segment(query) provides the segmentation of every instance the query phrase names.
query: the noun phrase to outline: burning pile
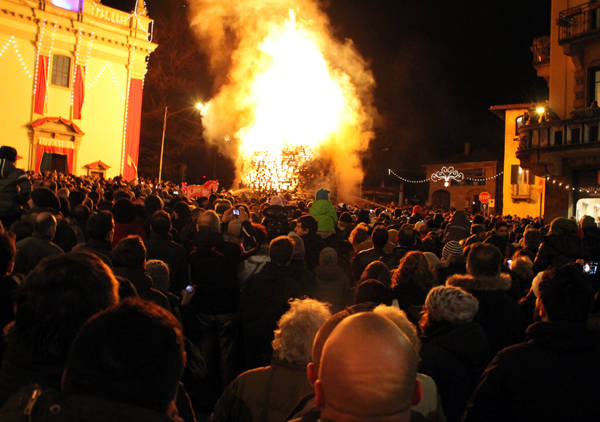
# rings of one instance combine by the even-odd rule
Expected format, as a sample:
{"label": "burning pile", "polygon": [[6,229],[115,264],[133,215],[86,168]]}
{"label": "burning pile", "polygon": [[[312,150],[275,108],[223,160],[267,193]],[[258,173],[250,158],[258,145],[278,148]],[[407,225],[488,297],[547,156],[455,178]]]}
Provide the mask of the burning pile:
{"label": "burning pile", "polygon": [[[327,17],[312,0],[256,0],[245,2],[225,2],[218,0],[192,0],[193,11],[192,24],[208,51],[219,92],[208,102],[203,113],[204,133],[225,152],[237,159],[239,184],[263,191],[289,191],[298,188],[301,171],[313,158],[328,157],[333,166],[321,172],[329,176],[328,183],[337,185],[348,194],[362,181],[359,153],[365,150],[372,135],[373,115],[372,98],[373,78],[365,63],[349,41],[342,44],[330,35]],[[233,142],[222,142],[226,138]]]}

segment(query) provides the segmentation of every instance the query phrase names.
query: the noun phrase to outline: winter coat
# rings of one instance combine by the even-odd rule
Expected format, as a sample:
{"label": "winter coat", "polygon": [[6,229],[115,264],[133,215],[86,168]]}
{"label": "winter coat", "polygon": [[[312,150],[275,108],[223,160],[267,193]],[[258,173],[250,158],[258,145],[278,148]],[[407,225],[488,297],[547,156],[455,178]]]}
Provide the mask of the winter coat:
{"label": "winter coat", "polygon": [[600,361],[598,352],[594,351],[592,335],[588,332],[584,324],[561,322],[537,322],[528,327],[525,342],[514,345],[499,352],[486,369],[467,407],[465,418],[466,422],[484,421],[489,422],[522,421],[532,422],[541,421],[589,421],[598,420],[597,400],[600,395]]}
{"label": "winter coat", "polygon": [[112,250],[112,246],[109,241],[105,241],[94,239],[90,239],[85,243],[77,245],[73,248],[73,252],[87,252],[91,253],[95,255],[102,260],[109,266],[112,267],[112,262],[111,258]]}
{"label": "winter coat", "polygon": [[457,325],[444,322],[428,327],[422,339],[422,347],[420,352],[421,360],[419,367],[419,371],[432,377],[436,383],[441,397],[444,412],[449,421],[460,421],[466,404],[490,358],[489,347],[485,333],[480,325],[474,322]]}
{"label": "winter coat", "polygon": [[331,312],[335,313],[344,309],[347,305],[351,303],[351,288],[350,281],[341,267],[337,265],[320,265],[316,267],[315,271],[317,279],[316,282],[316,291],[314,296],[317,300],[331,304]]}
{"label": "winter coat", "polygon": [[16,247],[17,251],[15,259],[15,273],[19,273],[26,275],[37,266],[38,263],[43,259],[50,256],[60,255],[64,252],[59,246],[46,237],[35,234],[17,242]]}
{"label": "winter coat", "polygon": [[[143,421],[148,422],[182,422],[180,418],[170,418],[166,414],[142,407],[105,399],[96,396],[61,393],[56,390],[41,389],[32,385],[19,390],[0,411],[0,420],[7,422],[100,422],[108,421],[115,422]],[[34,405],[29,416],[24,412],[29,403]],[[34,401],[32,396],[34,392],[41,395]]]}
{"label": "winter coat", "polygon": [[188,284],[188,273],[187,252],[185,248],[172,240],[171,234],[160,235],[151,231],[148,241],[146,242],[147,250],[147,259],[158,259],[168,264],[170,279],[170,291],[177,294]]}
{"label": "winter coat", "polygon": [[501,349],[521,341],[524,335],[524,319],[517,301],[508,294],[511,287],[511,280],[509,274],[500,274],[496,277],[480,277],[476,278],[470,275],[455,275],[447,279],[446,285],[460,287],[472,293],[479,302],[479,310],[474,320],[482,326],[487,336],[491,353],[494,354]]}
{"label": "winter coat", "polygon": [[146,231],[142,222],[141,222],[136,218],[134,221],[126,223],[121,223],[115,222],[114,228],[114,232],[112,244],[115,246],[124,238],[131,235],[138,235],[145,241],[147,237]]}
{"label": "winter coat", "polygon": [[584,253],[582,241],[574,235],[567,234],[563,235],[551,235],[545,237],[539,248],[534,261],[534,265],[533,269],[535,273],[546,270],[550,267],[559,267],[565,264],[584,258]]}
{"label": "winter coat", "polygon": [[271,205],[264,209],[263,213],[264,219],[263,217],[262,225],[266,228],[269,241],[279,236],[285,235],[290,232],[287,213],[284,207],[279,205]]}
{"label": "winter coat", "polygon": [[18,215],[22,212],[22,205],[29,197],[31,190],[31,184],[26,173],[23,170],[15,168],[14,163],[4,159],[0,159],[0,217],[6,217]]}
{"label": "winter coat", "polygon": [[131,269],[123,267],[117,267],[112,270],[116,276],[120,276],[128,280],[133,284],[139,295],[142,299],[152,302],[162,307],[167,310],[171,311],[171,309],[168,298],[161,292],[159,290],[152,287],[152,280],[148,274],[142,269]]}
{"label": "winter coat", "polygon": [[584,259],[587,261],[593,261],[597,262],[600,261],[600,229],[596,227],[584,227],[583,230],[583,236]]}
{"label": "winter coat", "polygon": [[289,266],[281,267],[269,261],[261,271],[248,279],[245,290],[241,295],[239,311],[244,358],[244,368],[249,369],[268,364],[271,360],[272,351],[271,342],[273,338],[273,332],[279,319],[289,308],[288,299],[302,296],[303,291],[301,286],[294,276],[294,270]]}
{"label": "winter coat", "polygon": [[312,386],[307,382],[305,365],[273,360],[270,366],[256,368],[245,372],[238,376],[225,390],[215,406],[213,418],[213,422],[249,422],[256,421],[275,422],[284,421],[300,400],[312,391]]}
{"label": "winter coat", "polygon": [[309,233],[301,237],[304,244],[306,266],[310,271],[314,271],[315,267],[319,264],[319,258],[321,250],[327,246],[324,240],[318,235]]}
{"label": "winter coat", "polygon": [[309,214],[317,219],[318,223],[318,232],[334,232],[337,224],[337,213],[335,209],[329,200],[324,199],[320,199],[315,201],[312,205],[309,210]]}
{"label": "winter coat", "polygon": [[355,280],[360,280],[360,279],[365,268],[372,262],[378,260],[384,261],[388,257],[382,249],[377,249],[373,247],[369,249],[364,250],[355,256],[352,262],[352,270],[353,276]]}
{"label": "winter coat", "polygon": [[239,282],[237,276],[238,268],[243,259],[240,247],[232,243],[224,241],[220,234],[215,234],[210,238],[196,244],[189,257],[191,281],[196,287],[196,292],[192,300],[191,304],[197,312],[214,315],[221,314],[233,314],[237,312],[239,300]]}

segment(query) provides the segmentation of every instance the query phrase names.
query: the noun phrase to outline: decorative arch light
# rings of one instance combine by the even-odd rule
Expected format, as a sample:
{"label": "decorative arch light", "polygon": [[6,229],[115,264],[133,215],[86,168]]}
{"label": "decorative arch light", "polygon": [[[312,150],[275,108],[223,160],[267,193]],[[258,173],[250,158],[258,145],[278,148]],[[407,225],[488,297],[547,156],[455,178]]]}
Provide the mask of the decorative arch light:
{"label": "decorative arch light", "polygon": [[431,174],[430,178],[432,182],[438,182],[444,180],[444,186],[447,187],[450,185],[450,181],[453,180],[457,182],[462,182],[465,178],[464,173],[458,171],[452,166],[447,167],[443,166],[440,170]]}

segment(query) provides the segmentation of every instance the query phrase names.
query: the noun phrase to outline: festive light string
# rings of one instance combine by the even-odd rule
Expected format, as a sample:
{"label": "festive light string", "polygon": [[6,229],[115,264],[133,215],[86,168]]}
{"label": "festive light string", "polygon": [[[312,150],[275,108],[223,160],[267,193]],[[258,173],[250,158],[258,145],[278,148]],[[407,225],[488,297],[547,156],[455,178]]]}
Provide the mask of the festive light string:
{"label": "festive light string", "polygon": [[128,65],[126,83],[127,83],[126,88],[125,106],[124,125],[122,147],[121,170],[121,174],[124,174],[125,160],[126,151],[127,129],[129,106],[130,84],[131,79],[132,67],[134,62],[135,52],[135,46],[131,49],[131,53]]}
{"label": "festive light string", "polygon": [[[445,180],[442,176],[439,180],[433,180],[433,178],[421,179],[415,180],[407,179],[397,174],[392,170],[388,168],[388,175],[392,175],[401,180],[407,183],[412,183],[416,184],[420,183],[435,182]],[[474,181],[478,182],[487,181],[495,179],[500,176],[505,172],[502,171],[493,176],[482,178],[478,178],[464,177],[465,180]],[[431,175],[441,172],[441,170]],[[444,169],[445,167],[441,168]]]}
{"label": "festive light string", "polygon": [[33,97],[35,97],[37,90],[38,82],[39,62],[39,58],[41,49],[43,44],[43,40],[45,32],[47,22],[44,18],[42,25],[40,29],[40,34],[37,45],[35,62],[34,65],[34,78]]}
{"label": "festive light string", "polygon": [[34,77],[33,76],[25,64],[19,49],[18,46],[17,42],[14,36],[12,34],[0,51],[0,57],[2,57],[6,51],[9,45],[12,45],[15,52],[20,63],[24,70],[26,75],[30,78]]}
{"label": "festive light string", "polygon": [[557,179],[554,179],[549,176],[546,177],[546,182],[557,186],[562,188],[567,191],[592,194],[600,194],[600,186],[588,187],[581,187],[577,188],[569,184],[563,182]]}
{"label": "festive light string", "polygon": [[123,100],[125,100],[125,94],[122,89],[119,85],[118,80],[116,76],[113,68],[111,64],[109,62],[108,67],[109,69],[111,74],[114,86],[116,87],[120,94]]}
{"label": "festive light string", "polygon": [[[57,25],[57,21],[53,21],[53,31],[51,36],[51,40],[48,57],[48,69],[51,69],[52,65],[52,59],[53,55],[52,54],[54,46],[56,35]],[[48,77],[46,79],[46,89],[44,101],[44,105],[47,103],[49,86],[51,76],[49,71]]]}
{"label": "festive light string", "polygon": [[105,62],[104,66],[103,67],[92,82],[87,86],[87,89],[88,91],[92,89],[99,80],[100,78],[104,73],[107,68],[110,64],[109,62]]}
{"label": "festive light string", "polygon": [[[141,22],[137,13],[137,8],[129,15],[120,19],[113,19],[108,15],[106,10],[99,7],[95,1],[91,4],[93,4],[96,14],[101,18],[109,21],[112,23],[120,25],[128,25],[132,18],[136,19],[138,24],[138,28],[144,33],[149,41],[153,41],[153,24],[150,30],[147,30]],[[145,1],[143,6],[146,7]]]}
{"label": "festive light string", "polygon": [[71,82],[73,86],[71,90],[71,107],[72,109],[74,105],[75,89],[75,80],[77,71],[77,67],[80,62],[79,63],[79,58],[81,43],[81,32],[79,32],[77,36],[75,48],[75,61],[73,66],[72,77]]}

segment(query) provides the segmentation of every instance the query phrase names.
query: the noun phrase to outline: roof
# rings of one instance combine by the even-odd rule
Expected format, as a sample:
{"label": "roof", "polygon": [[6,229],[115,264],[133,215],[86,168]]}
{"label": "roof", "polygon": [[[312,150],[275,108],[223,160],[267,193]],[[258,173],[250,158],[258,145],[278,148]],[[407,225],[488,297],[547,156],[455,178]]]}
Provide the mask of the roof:
{"label": "roof", "polygon": [[508,110],[525,109],[529,109],[535,106],[535,103],[517,103],[519,104],[514,104],[496,105],[490,106],[489,110],[496,114],[500,119],[504,120],[505,111]]}
{"label": "roof", "polygon": [[105,170],[110,168],[110,166],[109,166],[101,161],[102,160],[98,160],[98,161],[84,165],[84,167],[91,168],[101,168]]}
{"label": "roof", "polygon": [[84,133],[76,124],[69,120],[61,117],[45,117],[35,121],[30,126],[35,127],[41,126],[49,122],[54,123],[61,123],[69,127],[76,133],[79,135],[84,135]]}

